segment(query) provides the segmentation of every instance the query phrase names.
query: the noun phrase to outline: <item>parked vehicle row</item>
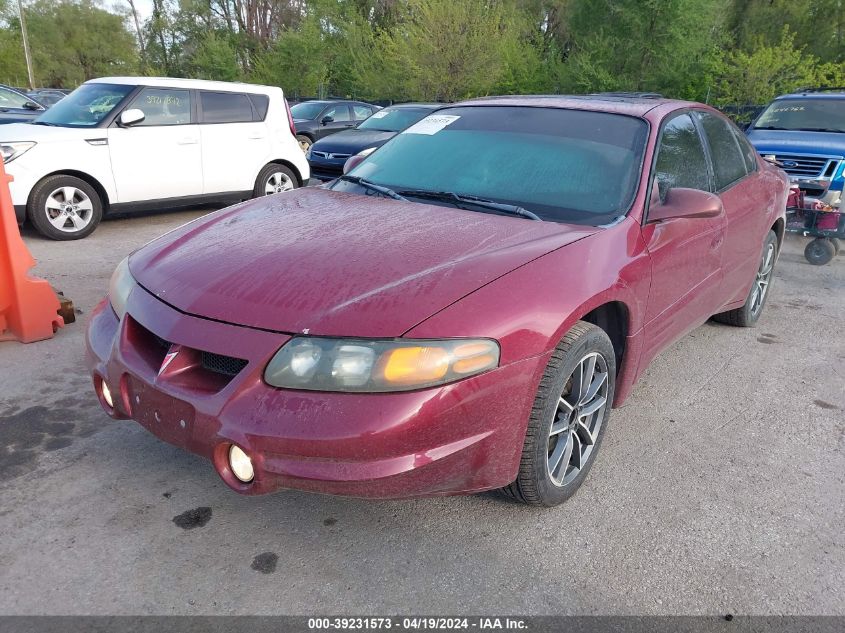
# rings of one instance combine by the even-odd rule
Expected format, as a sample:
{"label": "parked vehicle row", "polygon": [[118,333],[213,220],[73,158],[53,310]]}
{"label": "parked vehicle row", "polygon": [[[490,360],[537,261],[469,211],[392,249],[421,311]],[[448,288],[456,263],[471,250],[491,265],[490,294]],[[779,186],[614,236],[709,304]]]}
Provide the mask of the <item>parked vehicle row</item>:
{"label": "parked vehicle row", "polygon": [[[379,498],[460,494],[498,488],[520,502],[551,507],[568,499],[585,480],[606,433],[611,409],[621,406],[657,354],[709,318],[739,326],[753,326],[764,310],[784,232],[784,212],[789,186],[785,173],[760,158],[741,132],[719,113],[699,103],[624,96],[488,98],[444,106],[418,120],[329,184],[242,203],[180,227],[131,254],[114,272],[107,297],[92,313],[87,335],[87,361],[100,402],[110,417],[134,419],[159,438],[207,458],[230,488],[244,494],[267,493],[280,487]],[[121,113],[131,122],[139,114],[132,108]]]}
{"label": "parked vehicle row", "polygon": [[[33,120],[47,109],[41,102],[30,96],[8,86],[0,84],[0,124],[29,121]],[[0,136],[2,136],[2,128],[0,128]]]}
{"label": "parked vehicle row", "polygon": [[401,132],[444,104],[407,103],[388,107],[377,111],[355,127],[333,134],[327,138],[323,138],[307,148],[306,153],[313,178],[324,181],[336,178],[342,174],[345,163],[351,157],[363,152],[370,153]]}
{"label": "parked vehicle row", "polygon": [[0,148],[9,173],[15,177],[10,190],[19,222],[27,217],[42,234],[55,240],[77,239],[90,235],[105,214],[164,207],[177,208],[204,202],[232,202],[292,189],[307,183],[310,176],[308,164],[295,139],[295,127],[280,88],[218,82],[156,78],[103,78],[87,82],[29,124],[19,123],[0,126]]}

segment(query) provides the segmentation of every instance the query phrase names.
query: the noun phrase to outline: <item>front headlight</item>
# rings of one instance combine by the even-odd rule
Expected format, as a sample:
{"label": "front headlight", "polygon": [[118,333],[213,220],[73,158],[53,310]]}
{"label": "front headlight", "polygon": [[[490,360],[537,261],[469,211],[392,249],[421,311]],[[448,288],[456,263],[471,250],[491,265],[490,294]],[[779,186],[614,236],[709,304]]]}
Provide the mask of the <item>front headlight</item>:
{"label": "front headlight", "polygon": [[0,153],[5,164],[7,164],[27,151],[37,144],[34,142],[0,142]]}
{"label": "front headlight", "polygon": [[110,280],[108,296],[112,307],[119,319],[122,319],[126,311],[126,305],[129,296],[136,283],[129,270],[128,261],[128,256],[118,264]]}
{"label": "front headlight", "polygon": [[269,363],[264,374],[265,381],[270,385],[282,388],[323,391],[350,392],[382,392],[405,391],[446,384],[498,367],[500,351],[498,343],[490,339],[402,340],[335,339],[312,337],[295,337],[281,348]]}

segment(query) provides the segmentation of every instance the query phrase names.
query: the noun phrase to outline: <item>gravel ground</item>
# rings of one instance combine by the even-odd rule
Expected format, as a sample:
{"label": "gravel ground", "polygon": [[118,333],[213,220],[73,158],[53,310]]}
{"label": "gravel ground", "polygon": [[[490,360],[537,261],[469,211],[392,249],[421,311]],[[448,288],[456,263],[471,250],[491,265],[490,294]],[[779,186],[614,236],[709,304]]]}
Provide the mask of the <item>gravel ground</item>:
{"label": "gravel ground", "polygon": [[51,243],[26,230],[24,238],[39,263],[35,271],[72,299],[83,314],[49,341],[32,344],[0,343],[0,614],[304,614],[315,613],[726,614],[845,614],[845,334],[845,256],[820,269],[806,264],[801,253],[806,240],[788,237],[768,306],[757,328],[748,330],[705,324],[657,358],[624,408],[614,411],[599,459],[578,495],[562,507],[541,511],[508,503],[493,493],[431,500],[376,502],[289,492],[255,498],[241,497],[224,486],[208,462],[160,442],[133,422],[113,422],[100,410],[82,362],[85,318],[105,291],[113,267],[130,251],[203,211],[105,221],[93,236],[81,242]]}

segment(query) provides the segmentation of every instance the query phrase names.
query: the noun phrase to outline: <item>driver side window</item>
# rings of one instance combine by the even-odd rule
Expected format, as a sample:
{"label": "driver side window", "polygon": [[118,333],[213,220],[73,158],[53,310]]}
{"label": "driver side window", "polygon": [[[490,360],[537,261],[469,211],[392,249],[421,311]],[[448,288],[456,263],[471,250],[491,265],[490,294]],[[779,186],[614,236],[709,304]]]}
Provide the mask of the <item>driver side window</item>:
{"label": "driver side window", "polygon": [[324,111],[321,119],[327,117],[327,116],[332,118],[334,122],[343,122],[350,121],[349,109],[346,104],[343,104],[331,107]]}
{"label": "driver side window", "polygon": [[683,114],[674,118],[665,125],[661,137],[654,172],[654,186],[658,186],[662,200],[669,188],[690,188],[709,192],[713,191],[706,154],[698,130],[689,114]]}
{"label": "driver side window", "polygon": [[30,101],[28,98],[6,89],[0,87],[0,108],[23,108],[25,103]]}

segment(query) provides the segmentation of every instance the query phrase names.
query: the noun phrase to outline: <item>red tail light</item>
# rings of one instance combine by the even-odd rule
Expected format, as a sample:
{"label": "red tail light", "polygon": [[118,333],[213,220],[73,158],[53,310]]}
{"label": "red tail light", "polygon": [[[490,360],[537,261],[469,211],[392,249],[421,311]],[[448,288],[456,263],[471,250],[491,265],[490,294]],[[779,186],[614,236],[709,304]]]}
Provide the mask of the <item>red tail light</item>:
{"label": "red tail light", "polygon": [[295,125],[290,107],[286,99],[285,100],[285,104],[289,125],[290,130],[292,135],[296,136],[296,132]]}

